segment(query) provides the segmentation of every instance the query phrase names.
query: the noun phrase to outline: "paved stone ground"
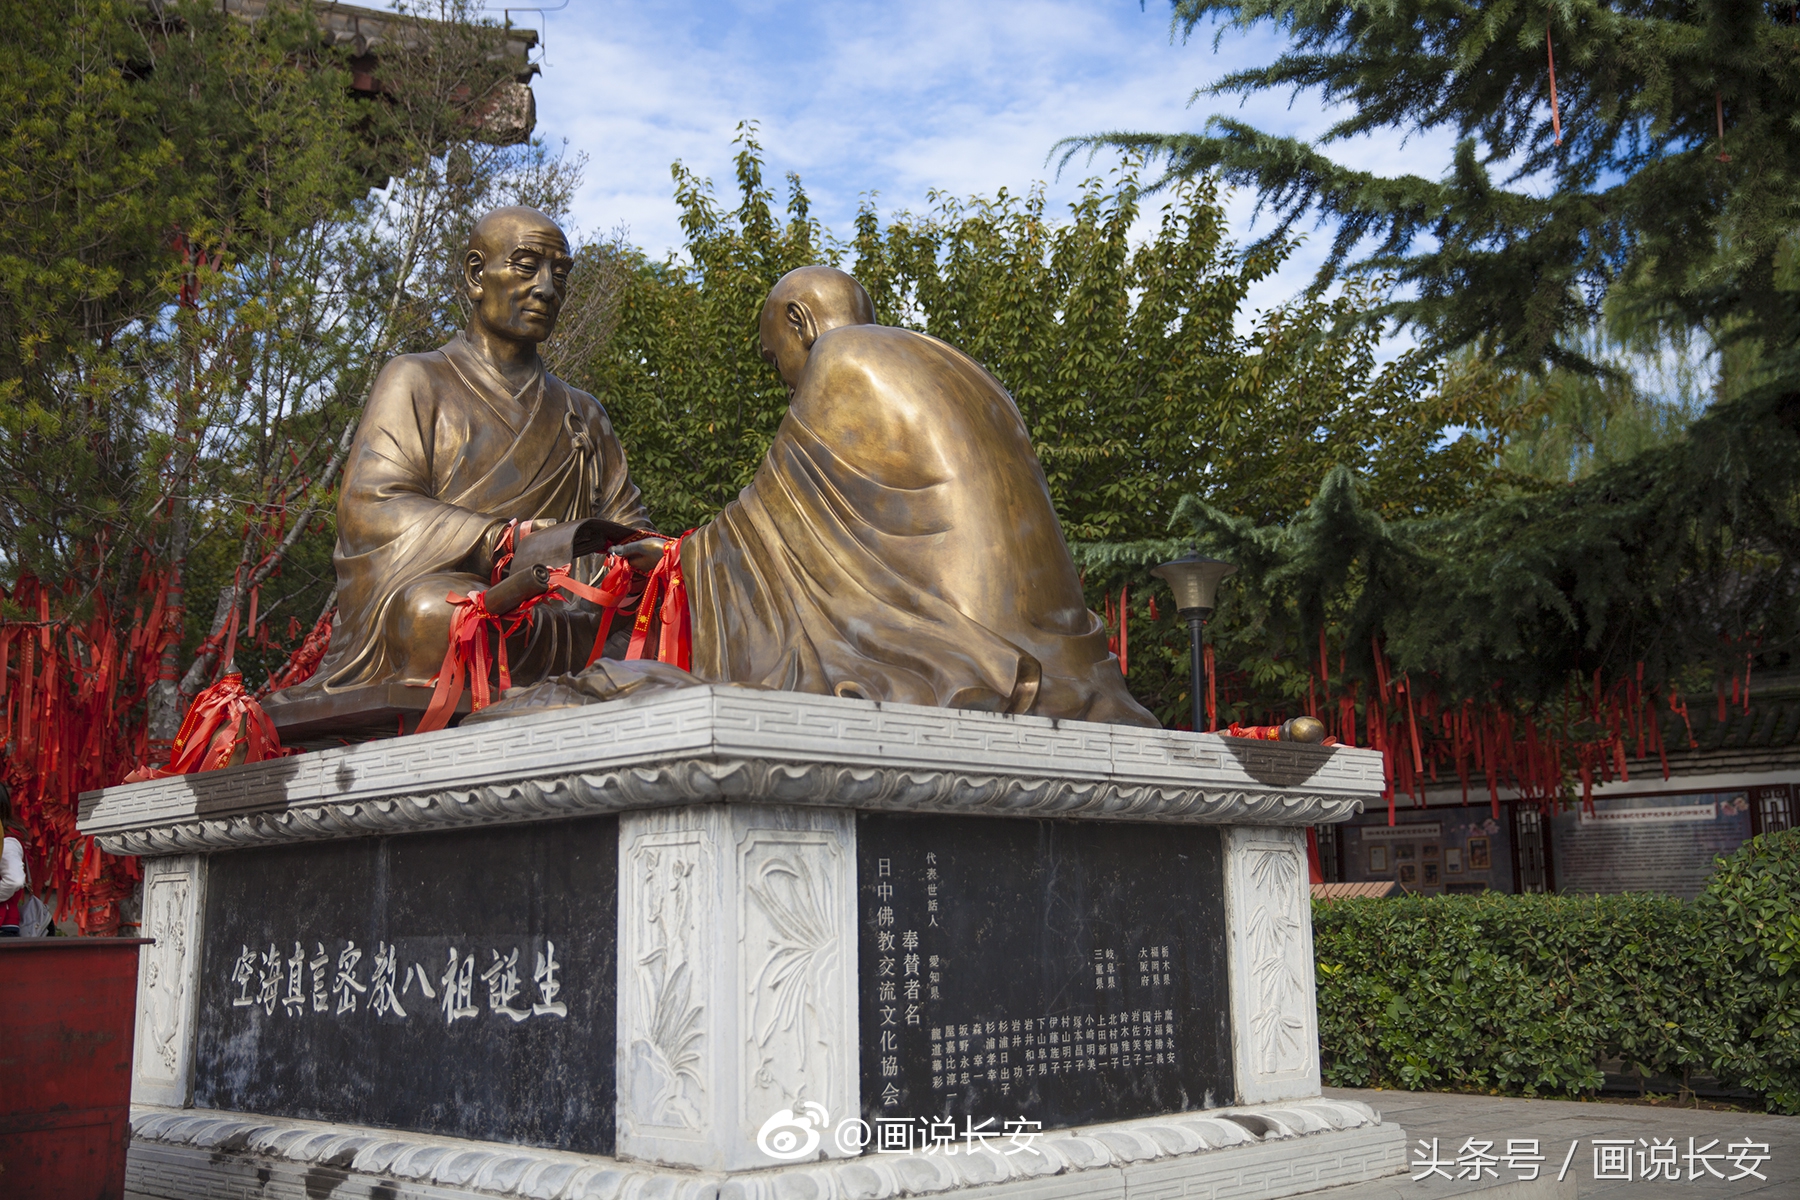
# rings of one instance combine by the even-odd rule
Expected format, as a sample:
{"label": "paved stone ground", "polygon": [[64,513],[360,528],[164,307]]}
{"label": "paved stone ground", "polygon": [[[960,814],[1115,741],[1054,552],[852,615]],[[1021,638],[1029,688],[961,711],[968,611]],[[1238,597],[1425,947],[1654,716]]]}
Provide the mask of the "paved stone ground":
{"label": "paved stone ground", "polygon": [[[1381,1194],[1396,1197],[1448,1197],[1470,1190],[1467,1180],[1458,1185],[1434,1173],[1416,1182],[1409,1177],[1425,1172],[1433,1137],[1450,1176],[1468,1168],[1456,1165],[1468,1140],[1494,1143],[1489,1153],[1500,1158],[1494,1183],[1522,1177],[1505,1162],[1509,1139],[1537,1139],[1544,1158],[1540,1173],[1554,1180],[1574,1144],[1564,1183],[1573,1181],[1582,1200],[1658,1200],[1683,1197],[1755,1197],[1759,1200],[1800,1200],[1800,1118],[1756,1113],[1685,1109],[1628,1103],[1533,1100],[1457,1094],[1326,1088],[1327,1097],[1361,1101],[1379,1110],[1384,1121],[1398,1124],[1407,1131],[1410,1170]],[[1674,1144],[1676,1182],[1661,1174],[1653,1182],[1643,1177],[1654,1143]],[[1596,1170],[1596,1149],[1603,1155],[1624,1148],[1599,1144],[1629,1138],[1628,1179],[1619,1171]],[[1710,1164],[1724,1179],[1708,1174],[1703,1163],[1689,1163],[1690,1138],[1693,1151],[1722,1155]],[[1760,1143],[1748,1150],[1732,1150],[1733,1143]],[[1322,1200],[1350,1189],[1319,1193]],[[1751,1166],[1765,1179],[1744,1172]]]}

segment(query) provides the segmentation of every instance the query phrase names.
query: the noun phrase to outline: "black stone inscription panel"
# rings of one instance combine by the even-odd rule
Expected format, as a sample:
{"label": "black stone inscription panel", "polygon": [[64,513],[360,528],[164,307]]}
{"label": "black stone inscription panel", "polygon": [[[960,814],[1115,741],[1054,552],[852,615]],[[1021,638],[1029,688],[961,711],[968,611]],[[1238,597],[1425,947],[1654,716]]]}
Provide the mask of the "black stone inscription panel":
{"label": "black stone inscription panel", "polygon": [[859,966],[863,1115],[877,1144],[897,1149],[906,1122],[914,1146],[944,1137],[951,1119],[960,1142],[970,1127],[994,1133],[1003,1148],[1015,1122],[1039,1122],[1043,1129],[1229,1104],[1234,1096],[1230,1051],[1221,838],[1218,829],[962,817],[864,815],[858,820]]}
{"label": "black stone inscription panel", "polygon": [[195,1086],[198,1106],[360,1124],[610,1154],[614,1150],[617,866],[618,820],[604,817],[568,822],[354,840],[214,855],[209,865]]}

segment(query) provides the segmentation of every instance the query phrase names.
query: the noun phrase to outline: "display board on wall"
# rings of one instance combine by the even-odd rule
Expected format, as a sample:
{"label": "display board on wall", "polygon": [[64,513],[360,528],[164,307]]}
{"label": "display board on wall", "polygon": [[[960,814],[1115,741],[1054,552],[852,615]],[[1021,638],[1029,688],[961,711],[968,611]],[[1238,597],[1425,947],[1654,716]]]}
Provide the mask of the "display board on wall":
{"label": "display board on wall", "polygon": [[1581,806],[1551,815],[1550,826],[1558,891],[1581,893],[1660,892],[1686,897],[1698,896],[1712,872],[1715,857],[1734,851],[1751,833],[1748,793],[1742,790],[1711,793],[1595,798],[1591,813]]}
{"label": "display board on wall", "polygon": [[1492,817],[1488,805],[1472,805],[1396,813],[1396,825],[1388,826],[1385,813],[1374,814],[1372,821],[1339,827],[1343,841],[1344,877],[1347,882],[1395,881],[1408,891],[1429,894],[1512,891],[1510,840],[1505,822]]}

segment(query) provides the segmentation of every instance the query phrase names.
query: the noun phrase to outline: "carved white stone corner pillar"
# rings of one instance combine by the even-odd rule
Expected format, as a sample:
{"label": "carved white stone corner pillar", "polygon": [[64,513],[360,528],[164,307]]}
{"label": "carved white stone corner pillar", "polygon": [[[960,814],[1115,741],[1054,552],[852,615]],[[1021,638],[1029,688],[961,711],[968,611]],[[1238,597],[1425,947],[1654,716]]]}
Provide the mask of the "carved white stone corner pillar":
{"label": "carved white stone corner pillar", "polygon": [[203,855],[145,859],[142,935],[156,940],[140,948],[132,1096],[133,1103],[186,1107],[191,1100],[206,860]]}
{"label": "carved white stone corner pillar", "polygon": [[[780,1166],[758,1146],[759,1130],[782,1110],[828,1114],[832,1124],[859,1114],[855,936],[855,826],[852,812],[752,804],[719,804],[623,813],[621,818],[620,859],[617,1154],[624,1157],[713,1170]],[[842,1155],[828,1127],[810,1158]]]}
{"label": "carved white stone corner pillar", "polygon": [[1263,826],[1231,826],[1225,830],[1225,884],[1228,930],[1228,961],[1233,1052],[1238,1103],[1251,1104],[1319,1096],[1321,1083],[1319,1058],[1309,876],[1303,828]]}

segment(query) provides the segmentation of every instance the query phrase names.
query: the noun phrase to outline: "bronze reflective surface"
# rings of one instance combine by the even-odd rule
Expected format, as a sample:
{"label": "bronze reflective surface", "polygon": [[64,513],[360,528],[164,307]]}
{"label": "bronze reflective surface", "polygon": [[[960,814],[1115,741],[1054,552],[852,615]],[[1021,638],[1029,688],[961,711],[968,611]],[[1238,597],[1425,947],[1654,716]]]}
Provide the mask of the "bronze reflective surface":
{"label": "bronze reflective surface", "polygon": [[772,291],[761,316],[762,347],[792,393],[791,406],[753,482],[715,520],[684,543],[682,557],[694,618],[693,673],[705,679],[880,700],[1156,726],[1155,720],[1128,693],[1099,618],[1087,608],[1040,466],[1017,408],[1004,388],[972,359],[942,341],[906,329],[876,325],[868,298],[854,278],[829,267],[808,267],[786,275]]}
{"label": "bronze reflective surface", "polygon": [[[446,596],[488,587],[496,543],[508,520],[567,521],[597,516],[638,530],[652,528],[609,420],[599,402],[546,372],[536,352],[560,313],[570,261],[565,237],[553,221],[532,209],[508,208],[489,214],[476,225],[464,263],[464,282],[474,310],[466,331],[439,351],[393,358],[378,377],[349,455],[338,511],[338,611],[328,655],[313,678],[271,698],[273,715],[282,701],[395,684],[425,686],[443,663],[452,609]],[[515,678],[523,683],[583,666],[597,629],[597,612],[583,601],[540,604],[531,625],[508,643]],[[597,562],[577,564],[591,578]]]}
{"label": "bronze reflective surface", "polygon": [[[1011,396],[968,355],[923,334],[875,324],[867,293],[844,272],[818,266],[789,273],[773,289],[761,317],[761,344],[792,393],[791,407],[750,487],[682,547],[693,618],[693,675],[656,676],[658,687],[707,680],[889,701],[1155,726],[1154,718],[1130,697],[1099,618],[1088,610],[1037,458]],[[485,216],[472,235],[463,278],[474,309],[466,332],[433,353],[397,356],[380,374],[352,446],[339,507],[339,609],[327,658],[312,679],[269,698],[271,715],[353,703],[358,691],[383,704],[394,686],[424,688],[442,666],[453,609],[446,597],[488,587],[499,537],[509,521],[533,521],[514,558],[522,573],[594,545],[599,526],[538,525],[596,520],[632,531],[652,528],[608,417],[597,401],[546,372],[536,353],[562,306],[569,258],[563,233],[544,214],[514,207]],[[544,601],[507,645],[514,684],[559,688],[513,709],[610,698],[640,686],[637,674],[583,685],[561,677],[581,670],[596,633],[598,613],[584,601]],[[642,571],[662,554],[660,538],[621,548]],[[516,577],[496,589],[526,595],[537,583]],[[576,574],[592,580],[600,559],[576,557]]]}

